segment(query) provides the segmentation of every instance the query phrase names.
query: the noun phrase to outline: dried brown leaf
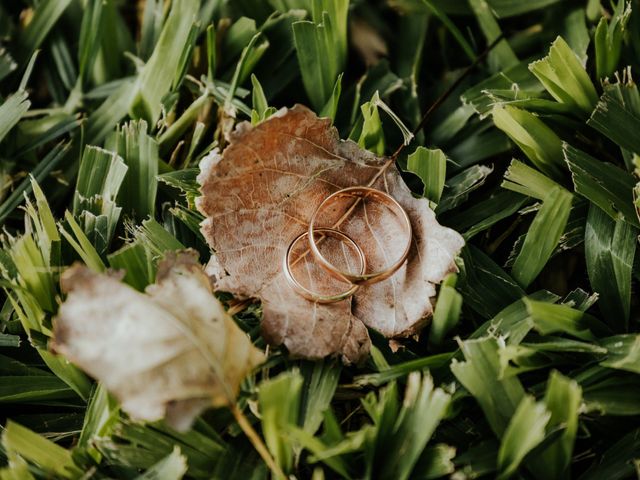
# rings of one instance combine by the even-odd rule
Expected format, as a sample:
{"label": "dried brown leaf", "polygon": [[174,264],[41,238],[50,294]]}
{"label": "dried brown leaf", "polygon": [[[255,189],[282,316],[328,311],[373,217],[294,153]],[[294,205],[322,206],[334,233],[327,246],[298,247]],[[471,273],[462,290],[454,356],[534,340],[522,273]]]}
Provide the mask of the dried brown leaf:
{"label": "dried brown leaf", "polygon": [[149,286],[144,295],[121,282],[118,275],[98,274],[79,264],[67,269],[62,278],[63,289],[69,293],[54,323],[54,339],[52,348],[102,382],[122,402],[122,407],[132,418],[150,421],[166,417],[169,423],[180,429],[186,428],[205,407],[229,405],[235,400],[241,381],[265,357],[235,323],[212,293],[209,280],[196,260],[195,252],[182,252],[177,255],[171,254],[159,267],[157,283]]}
{"label": "dried brown leaf", "polygon": [[[339,353],[345,362],[358,362],[368,354],[370,342],[365,325],[381,332],[389,338],[415,334],[433,313],[430,299],[435,293],[435,286],[448,273],[455,270],[454,258],[463,245],[463,239],[457,232],[439,225],[426,199],[414,197],[404,183],[392,160],[375,156],[350,141],[341,141],[328,119],[320,119],[306,107],[296,106],[289,110],[284,109],[254,128],[245,122],[238,126],[222,156],[215,152],[202,161],[200,179],[202,196],[197,199],[198,209],[207,217],[202,226],[203,233],[214,252],[208,267],[216,290],[227,291],[241,297],[254,297],[262,299],[264,315],[262,325],[264,337],[272,343],[285,345],[293,355],[312,359]],[[286,248],[297,235],[306,230],[308,220],[323,199],[341,187],[368,185],[386,191],[402,205],[411,219],[414,238],[407,264],[388,280],[362,289],[350,300],[330,305],[318,305],[304,299],[291,290],[282,274],[281,263]],[[402,244],[402,231],[392,217],[370,207],[367,211],[355,212],[339,226],[361,245],[373,270],[385,265]],[[308,254],[299,264],[297,279],[303,273],[310,287],[318,291],[335,290],[336,284],[314,264]]]}

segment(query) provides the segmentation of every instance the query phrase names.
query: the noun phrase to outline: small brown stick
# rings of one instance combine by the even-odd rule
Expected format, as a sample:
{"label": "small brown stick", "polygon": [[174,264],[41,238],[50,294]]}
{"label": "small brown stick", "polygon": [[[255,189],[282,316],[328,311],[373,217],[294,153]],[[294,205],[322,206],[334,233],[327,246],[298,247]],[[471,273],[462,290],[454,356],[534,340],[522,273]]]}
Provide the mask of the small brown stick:
{"label": "small brown stick", "polygon": [[269,452],[261,437],[258,434],[244,414],[234,402],[230,407],[232,413],[238,424],[254,447],[274,475],[278,480],[286,480],[286,476]]}
{"label": "small brown stick", "polygon": [[[423,116],[421,120],[412,133],[414,137],[424,126],[426,122],[434,111],[444,102],[459,85],[462,81],[480,62],[484,60],[494,47],[504,38],[504,34],[501,34],[477,57],[447,89],[436,100],[428,109]],[[396,150],[389,159],[374,176],[366,186],[371,187],[380,177],[387,170],[390,165],[394,163],[401,152],[408,143],[403,142]],[[352,213],[362,200],[362,198],[357,198],[348,208],[346,211],[331,228],[338,228]],[[295,266],[298,262],[307,256],[311,250],[307,249],[293,262],[291,263],[291,267]],[[317,242],[318,243],[322,242],[326,236],[321,235]]]}
{"label": "small brown stick", "polygon": [[237,300],[234,299],[229,302],[229,307],[227,311],[229,315],[233,316],[247,309],[250,305],[254,303],[254,300],[250,298],[251,299]]}

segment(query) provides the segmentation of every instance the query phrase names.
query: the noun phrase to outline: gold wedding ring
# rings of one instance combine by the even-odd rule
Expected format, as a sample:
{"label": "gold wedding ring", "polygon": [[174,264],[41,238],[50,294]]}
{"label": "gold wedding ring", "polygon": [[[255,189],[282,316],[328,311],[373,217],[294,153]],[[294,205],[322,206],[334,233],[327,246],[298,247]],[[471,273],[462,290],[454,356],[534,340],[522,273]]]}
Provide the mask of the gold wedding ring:
{"label": "gold wedding ring", "polygon": [[[283,271],[286,279],[290,286],[299,294],[303,297],[311,301],[322,304],[333,303],[339,302],[352,296],[358,290],[359,286],[346,281],[351,286],[346,290],[334,295],[321,295],[306,288],[296,280],[291,270],[292,261],[291,256],[295,246],[306,237],[315,234],[305,231],[295,238],[288,247],[283,259]],[[331,236],[340,240],[348,244],[356,250],[360,263],[360,274],[366,273],[366,257],[361,249],[353,239],[341,231],[331,228],[315,228],[314,232],[320,234],[324,237]],[[300,256],[306,256],[308,250]]]}
{"label": "gold wedding ring", "polygon": [[[362,285],[370,285],[386,279],[392,275],[405,263],[411,247],[412,231],[410,220],[406,212],[396,200],[386,193],[373,188],[362,186],[355,186],[342,189],[326,197],[318,207],[310,220],[307,234],[310,249],[317,262],[330,274],[339,280],[350,283],[355,286]],[[403,246],[402,254],[394,263],[377,272],[367,273],[366,269],[358,273],[342,271],[326,259],[321,253],[316,240],[315,233],[321,233],[322,228],[316,227],[317,217],[334,202],[342,198],[354,198],[355,202],[349,207],[342,217],[343,219],[352,212],[359,202],[372,199],[383,204],[395,213],[401,221],[406,234],[406,242]],[[359,246],[357,251],[361,251]]]}

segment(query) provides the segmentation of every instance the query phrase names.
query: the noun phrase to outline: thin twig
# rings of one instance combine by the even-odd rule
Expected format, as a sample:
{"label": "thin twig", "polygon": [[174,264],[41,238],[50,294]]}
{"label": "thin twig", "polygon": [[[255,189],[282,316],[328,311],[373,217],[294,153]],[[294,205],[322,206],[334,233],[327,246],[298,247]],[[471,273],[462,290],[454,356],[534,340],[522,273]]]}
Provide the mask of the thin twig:
{"label": "thin twig", "polygon": [[248,299],[240,300],[229,302],[229,307],[227,312],[231,317],[243,311],[248,308],[252,304],[256,301],[252,298]]}
{"label": "thin twig", "polygon": [[230,407],[232,413],[238,424],[261,457],[278,480],[286,480],[286,476],[269,452],[261,437],[258,434],[244,414],[234,402]]}
{"label": "thin twig", "polygon": [[[504,34],[501,34],[477,57],[447,89],[446,91],[441,94],[425,113],[419,123],[412,132],[414,138],[419,131],[423,128],[426,122],[434,111],[443,103],[477,65],[482,62],[495,46],[504,38]],[[409,143],[403,142],[396,150],[389,159],[380,169],[369,182],[366,186],[370,188],[387,169],[390,165],[394,163],[401,152]],[[350,215],[363,199],[359,197],[350,205],[346,211],[331,228],[337,229]],[[294,266],[301,260],[307,256],[310,252],[310,248],[299,255],[297,259],[290,264],[290,268]],[[321,243],[326,236],[322,234],[316,243]]]}
{"label": "thin twig", "polygon": [[[462,73],[436,100],[427,110],[419,123],[412,132],[414,137],[424,126],[431,115],[451,94],[480,62],[482,62],[497,44],[504,38],[504,34],[501,34],[467,67],[465,69]],[[403,142],[396,150],[391,157],[391,158],[395,160],[404,148],[407,145]]]}

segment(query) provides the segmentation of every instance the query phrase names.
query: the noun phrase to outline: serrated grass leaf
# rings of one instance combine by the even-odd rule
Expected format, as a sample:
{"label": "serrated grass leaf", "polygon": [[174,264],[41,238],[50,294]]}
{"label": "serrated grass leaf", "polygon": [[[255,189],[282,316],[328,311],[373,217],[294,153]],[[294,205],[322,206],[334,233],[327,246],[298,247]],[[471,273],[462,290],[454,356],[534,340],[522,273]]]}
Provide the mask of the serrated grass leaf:
{"label": "serrated grass leaf", "polygon": [[514,414],[503,436],[498,456],[498,466],[499,474],[497,478],[502,480],[509,478],[515,473],[525,456],[543,440],[545,435],[545,428],[551,416],[543,403],[536,403],[533,397],[528,395],[523,397]]}
{"label": "serrated grass leaf", "polygon": [[476,340],[467,340],[460,343],[460,347],[464,355],[465,361],[452,360],[451,370],[460,383],[472,394],[480,406],[490,427],[498,437],[502,438],[508,427],[511,419],[525,395],[525,391],[517,377],[500,378],[500,368],[499,350],[504,347],[501,340],[491,337],[486,337]]}
{"label": "serrated grass leaf", "polygon": [[598,207],[592,204],[589,210],[585,230],[585,253],[587,270],[592,287],[599,296],[599,305],[603,311],[611,315],[612,325],[617,331],[623,331],[627,329],[630,312],[631,292],[631,279],[634,260],[637,244],[637,229],[622,220],[614,220]]}
{"label": "serrated grass leaf", "polygon": [[548,193],[544,200],[541,208],[534,219],[528,231],[522,248],[513,265],[512,274],[515,280],[524,288],[529,286],[542,270],[556,247],[561,236],[565,229],[571,208],[573,197],[570,193],[561,187],[556,187]]}
{"label": "serrated grass leaf", "polygon": [[593,157],[565,143],[563,147],[565,159],[571,172],[576,193],[581,195],[604,211],[615,220],[621,219],[635,227],[640,229],[640,223],[634,207],[633,198],[633,192],[636,182],[633,176],[612,164],[599,161]]}
{"label": "serrated grass leaf", "polygon": [[408,156],[407,163],[407,170],[416,174],[421,180],[424,186],[423,195],[431,201],[437,204],[440,200],[445,183],[446,171],[446,164],[447,160],[445,154],[439,149],[433,150],[422,147],[418,147],[413,153]]}

